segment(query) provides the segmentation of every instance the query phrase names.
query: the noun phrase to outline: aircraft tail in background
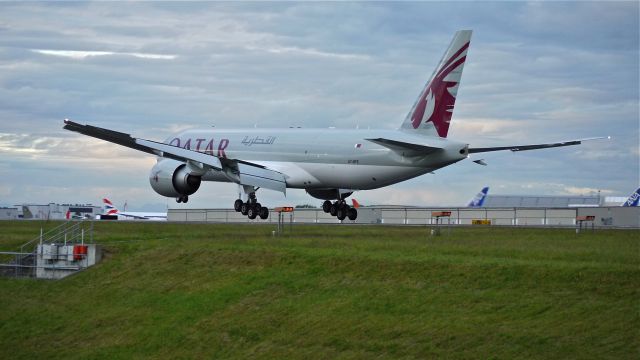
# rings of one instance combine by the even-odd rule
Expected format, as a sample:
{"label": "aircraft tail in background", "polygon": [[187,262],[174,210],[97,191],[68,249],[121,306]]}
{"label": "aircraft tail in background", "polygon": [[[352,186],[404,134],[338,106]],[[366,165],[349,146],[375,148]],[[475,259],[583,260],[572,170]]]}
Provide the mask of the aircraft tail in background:
{"label": "aircraft tail in background", "polygon": [[639,188],[634,192],[629,196],[629,198],[621,205],[625,207],[630,207],[639,206],[640,194],[640,188]]}
{"label": "aircraft tail in background", "polygon": [[23,215],[23,219],[30,219],[34,218],[34,216],[32,212],[30,210],[28,206],[23,205],[22,207]]}
{"label": "aircraft tail in background", "polygon": [[109,199],[105,198],[103,198],[104,210],[103,214],[106,215],[116,215],[118,214],[118,210],[112,203]]}
{"label": "aircraft tail in background", "polygon": [[489,187],[484,187],[480,192],[476,194],[474,198],[467,204],[467,207],[482,207],[483,204],[489,190]]}

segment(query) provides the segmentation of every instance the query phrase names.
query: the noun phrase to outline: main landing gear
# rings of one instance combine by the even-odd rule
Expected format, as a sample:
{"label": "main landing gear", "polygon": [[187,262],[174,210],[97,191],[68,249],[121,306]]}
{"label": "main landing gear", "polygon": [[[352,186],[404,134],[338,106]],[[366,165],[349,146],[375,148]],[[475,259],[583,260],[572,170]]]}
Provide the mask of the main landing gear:
{"label": "main landing gear", "polygon": [[249,193],[249,198],[247,202],[243,202],[241,199],[237,199],[234,204],[234,210],[246,216],[250,219],[254,219],[259,216],[263,220],[268,218],[269,214],[268,208],[261,206],[261,204],[257,202],[255,192]]}
{"label": "main landing gear", "polygon": [[356,220],[357,216],[357,210],[354,208],[346,204],[345,200],[339,200],[332,203],[328,200],[323,203],[322,208],[325,213],[329,213],[333,216],[337,217],[341,221],[348,217],[351,220]]}
{"label": "main landing gear", "polygon": [[177,203],[187,203],[188,201],[188,196],[184,195],[183,196],[177,197],[176,200]]}

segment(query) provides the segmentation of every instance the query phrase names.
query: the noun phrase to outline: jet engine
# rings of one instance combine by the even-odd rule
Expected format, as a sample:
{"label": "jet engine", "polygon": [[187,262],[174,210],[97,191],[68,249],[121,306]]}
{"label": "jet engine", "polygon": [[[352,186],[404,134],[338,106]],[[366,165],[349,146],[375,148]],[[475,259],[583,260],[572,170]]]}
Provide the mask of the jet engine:
{"label": "jet engine", "polygon": [[150,184],[154,191],[161,195],[168,197],[181,198],[185,198],[198,190],[201,184],[202,172],[195,171],[189,167],[186,163],[170,159],[161,159],[154,166],[151,171],[149,178]]}

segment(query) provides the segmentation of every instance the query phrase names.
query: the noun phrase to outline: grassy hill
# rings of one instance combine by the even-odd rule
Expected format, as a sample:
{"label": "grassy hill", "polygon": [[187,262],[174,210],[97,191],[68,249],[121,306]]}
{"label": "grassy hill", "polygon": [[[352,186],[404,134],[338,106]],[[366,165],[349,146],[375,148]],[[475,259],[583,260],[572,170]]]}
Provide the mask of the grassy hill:
{"label": "grassy hill", "polygon": [[[449,236],[429,238],[425,227],[340,226],[296,226],[289,236],[271,238],[272,226],[96,222],[95,241],[105,245],[107,257],[100,265],[63,280],[0,279],[0,359],[67,358],[197,358],[348,359],[392,358],[414,359],[433,358],[638,358],[640,345],[640,240],[638,231],[599,231],[577,235],[571,230],[491,228],[454,228]],[[0,248],[7,250],[35,236],[43,222],[0,222]]]}

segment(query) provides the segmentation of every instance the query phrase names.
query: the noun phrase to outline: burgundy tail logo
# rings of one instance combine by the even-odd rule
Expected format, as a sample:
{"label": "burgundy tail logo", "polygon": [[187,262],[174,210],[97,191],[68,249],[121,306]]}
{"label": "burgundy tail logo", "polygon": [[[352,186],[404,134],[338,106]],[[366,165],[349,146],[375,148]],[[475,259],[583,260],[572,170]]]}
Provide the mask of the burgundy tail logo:
{"label": "burgundy tail logo", "polygon": [[428,85],[413,114],[411,120],[414,129],[417,129],[423,121],[433,123],[440,137],[446,137],[451,119],[456,98],[450,93],[449,88],[457,85],[458,81],[446,81],[444,80],[451,72],[464,63],[466,59],[466,55],[456,59],[470,46],[468,42],[451,56],[435,75]]}

